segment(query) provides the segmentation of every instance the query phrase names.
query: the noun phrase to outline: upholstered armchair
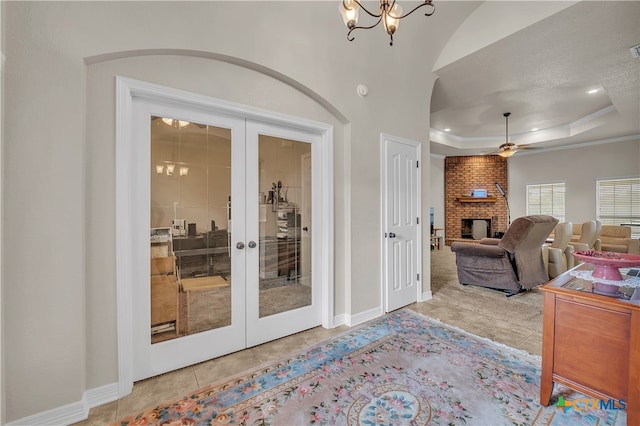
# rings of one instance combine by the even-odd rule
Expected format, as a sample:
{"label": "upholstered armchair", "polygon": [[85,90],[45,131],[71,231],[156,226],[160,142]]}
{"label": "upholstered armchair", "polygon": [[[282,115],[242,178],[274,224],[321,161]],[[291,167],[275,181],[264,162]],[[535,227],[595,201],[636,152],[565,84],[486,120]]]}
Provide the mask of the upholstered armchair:
{"label": "upholstered armchair", "polygon": [[574,249],[578,251],[591,250],[595,249],[595,245],[600,235],[602,225],[600,221],[587,221],[581,224],[573,224],[573,234],[571,237],[570,245],[574,246]]}
{"label": "upholstered armchair", "polygon": [[476,285],[504,291],[510,296],[539,285],[547,281],[549,277],[543,260],[542,249],[543,244],[558,222],[553,216],[536,215],[516,218],[499,241],[489,238],[480,240],[479,243],[455,242],[451,244],[451,250],[456,253],[456,261],[459,282],[464,285]]}
{"label": "upholstered armchair", "polygon": [[554,229],[554,236],[553,243],[543,246],[543,256],[544,262],[547,267],[549,278],[554,278],[565,272],[574,265],[572,252],[574,248],[570,243],[572,236],[572,224],[568,222],[557,223]]}
{"label": "upholstered armchair", "polygon": [[619,252],[633,254],[640,254],[640,239],[631,239],[631,227],[627,226],[606,225],[602,225],[599,237],[595,245],[595,250]]}

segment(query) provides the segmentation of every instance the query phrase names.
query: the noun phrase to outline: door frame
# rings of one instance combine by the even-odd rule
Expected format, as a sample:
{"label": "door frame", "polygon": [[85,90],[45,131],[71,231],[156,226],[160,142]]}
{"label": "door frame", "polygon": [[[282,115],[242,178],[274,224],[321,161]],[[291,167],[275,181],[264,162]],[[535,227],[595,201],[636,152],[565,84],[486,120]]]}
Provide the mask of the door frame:
{"label": "door frame", "polygon": [[416,181],[417,189],[416,193],[417,217],[421,219],[417,226],[416,233],[416,237],[417,247],[415,253],[416,259],[416,270],[420,272],[420,278],[417,283],[416,288],[416,301],[422,301],[421,297],[424,279],[424,275],[422,272],[422,208],[421,183],[422,179],[421,142],[395,136],[388,134],[380,133],[380,182],[380,238],[381,244],[380,257],[381,297],[380,299],[381,303],[380,308],[382,313],[387,312],[387,270],[388,260],[387,243],[385,234],[387,231],[387,205],[386,194],[387,158],[385,157],[387,150],[387,142],[390,141],[407,145],[414,146],[419,164],[417,168]]}
{"label": "door frame", "polygon": [[319,180],[322,184],[315,194],[322,210],[320,223],[316,224],[317,236],[320,246],[317,262],[321,288],[322,327],[332,328],[334,324],[333,300],[334,296],[333,263],[334,242],[333,191],[333,126],[323,123],[218,99],[195,93],[120,76],[116,76],[116,130],[115,159],[116,173],[115,188],[116,268],[118,367],[118,396],[122,397],[132,392],[134,372],[133,363],[133,290],[134,276],[132,231],[134,226],[134,189],[130,184],[137,169],[132,163],[135,146],[133,142],[133,97],[144,98],[201,108],[217,113],[308,131],[321,135]]}

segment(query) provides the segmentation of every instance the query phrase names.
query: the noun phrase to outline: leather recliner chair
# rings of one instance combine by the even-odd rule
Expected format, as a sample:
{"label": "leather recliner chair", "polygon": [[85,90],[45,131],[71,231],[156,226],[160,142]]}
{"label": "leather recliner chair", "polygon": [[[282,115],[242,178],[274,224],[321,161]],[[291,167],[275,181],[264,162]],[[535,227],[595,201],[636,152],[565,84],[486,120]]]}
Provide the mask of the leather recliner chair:
{"label": "leather recliner chair", "polygon": [[602,225],[600,221],[587,221],[581,224],[573,224],[573,234],[571,238],[570,244],[574,246],[575,250],[594,250],[596,242],[599,237]]}
{"label": "leather recliner chair", "polygon": [[572,224],[568,222],[557,223],[554,229],[554,238],[553,243],[543,246],[543,258],[548,271],[549,278],[554,278],[565,272],[574,265],[572,252],[574,248],[570,243],[572,235]]}

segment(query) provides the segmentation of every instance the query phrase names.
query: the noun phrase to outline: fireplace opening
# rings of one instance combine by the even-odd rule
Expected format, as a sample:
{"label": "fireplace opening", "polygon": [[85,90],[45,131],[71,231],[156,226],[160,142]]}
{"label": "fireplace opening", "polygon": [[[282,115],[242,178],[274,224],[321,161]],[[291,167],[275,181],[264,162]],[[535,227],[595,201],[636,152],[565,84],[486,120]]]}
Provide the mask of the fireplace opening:
{"label": "fireplace opening", "polygon": [[462,218],[461,234],[461,238],[466,239],[480,240],[481,239],[492,235],[491,229],[492,219],[490,218]]}

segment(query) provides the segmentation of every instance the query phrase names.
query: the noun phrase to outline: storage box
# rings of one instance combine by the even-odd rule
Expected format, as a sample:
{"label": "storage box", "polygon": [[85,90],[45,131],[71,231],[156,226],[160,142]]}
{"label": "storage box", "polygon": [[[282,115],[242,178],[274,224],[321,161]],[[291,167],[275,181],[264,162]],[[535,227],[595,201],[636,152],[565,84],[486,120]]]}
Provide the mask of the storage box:
{"label": "storage box", "polygon": [[169,322],[177,322],[178,314],[178,284],[174,275],[159,275],[151,277],[151,326]]}
{"label": "storage box", "polygon": [[151,275],[160,275],[175,274],[175,256],[169,256],[165,257],[151,258]]}

